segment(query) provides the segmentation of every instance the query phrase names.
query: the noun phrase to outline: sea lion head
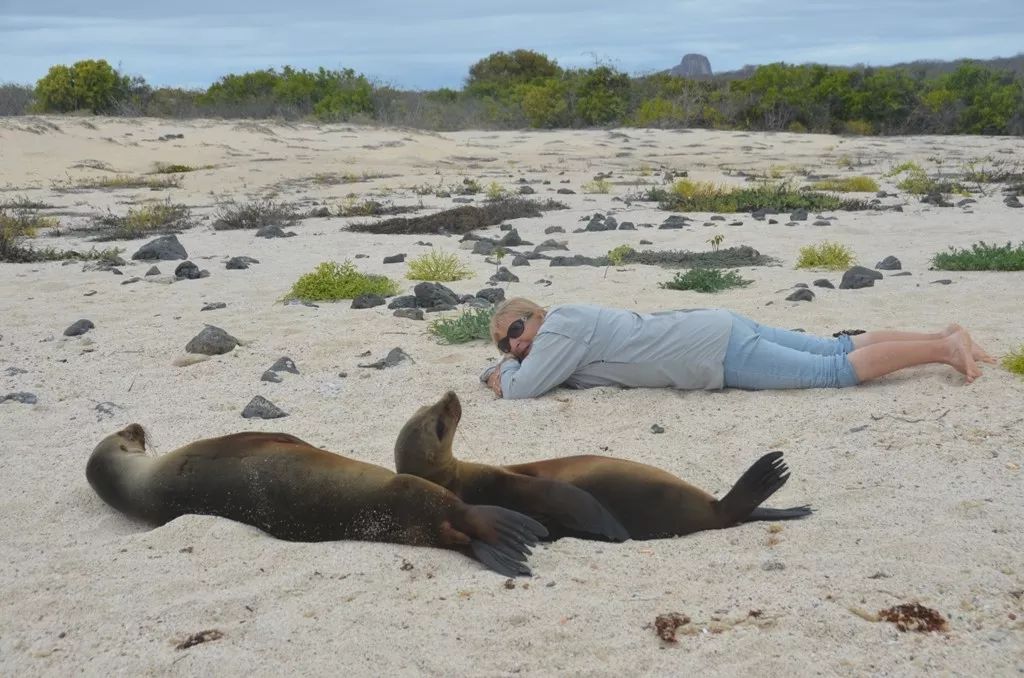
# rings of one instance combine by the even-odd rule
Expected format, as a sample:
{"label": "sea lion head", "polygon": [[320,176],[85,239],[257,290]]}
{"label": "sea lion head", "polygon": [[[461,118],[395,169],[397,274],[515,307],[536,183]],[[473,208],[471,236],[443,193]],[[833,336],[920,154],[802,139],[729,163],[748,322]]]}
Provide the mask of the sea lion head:
{"label": "sea lion head", "polygon": [[135,452],[140,452],[144,453],[146,450],[146,433],[143,427],[137,423],[132,423],[123,429],[117,432],[108,438],[111,442],[116,442],[122,451]]}
{"label": "sea lion head", "polygon": [[432,470],[436,470],[450,463],[452,459],[452,447],[454,435],[462,414],[461,402],[453,391],[448,391],[441,399],[432,405],[422,407],[408,420],[399,433],[395,446],[395,464],[400,473],[407,473],[429,477]]}

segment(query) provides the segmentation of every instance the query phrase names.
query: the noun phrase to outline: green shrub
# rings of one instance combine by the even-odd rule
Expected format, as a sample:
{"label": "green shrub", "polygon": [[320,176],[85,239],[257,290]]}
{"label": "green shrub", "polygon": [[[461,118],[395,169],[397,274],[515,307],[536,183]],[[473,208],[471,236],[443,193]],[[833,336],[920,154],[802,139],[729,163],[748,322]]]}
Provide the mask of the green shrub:
{"label": "green shrub", "polygon": [[300,217],[299,213],[290,205],[267,200],[259,200],[239,205],[233,204],[221,207],[214,216],[213,229],[220,230],[256,229],[271,225],[286,226],[298,221]]}
{"label": "green shrub", "polygon": [[0,207],[0,230],[5,238],[13,239],[25,237],[35,237],[40,229],[53,229],[59,227],[59,219],[55,217],[40,216],[34,209],[19,208],[8,211],[6,207]]}
{"label": "green shrub", "polygon": [[811,185],[814,190],[843,192],[877,192],[879,189],[879,184],[873,178],[865,176],[856,176],[837,179],[833,179],[818,181]]}
{"label": "green shrub", "polygon": [[1002,271],[1017,271],[1024,270],[1024,242],[1014,248],[1009,241],[1005,246],[995,246],[981,241],[972,245],[970,249],[957,249],[950,247],[948,252],[941,252],[932,257],[932,266],[938,270],[977,271],[995,270]]}
{"label": "green shrub", "polygon": [[459,280],[473,276],[474,272],[460,261],[456,255],[436,250],[432,250],[408,262],[408,271],[406,275],[407,279],[443,282],[447,282]]}
{"label": "green shrub", "polygon": [[155,173],[160,174],[167,174],[186,173],[196,171],[202,169],[211,169],[213,166],[192,166],[184,164],[166,163],[157,162],[156,165]]}
{"label": "green shrub", "polygon": [[504,199],[508,195],[508,191],[496,181],[492,181],[485,189],[485,198],[492,201]]}
{"label": "green shrub", "polygon": [[764,182],[755,186],[733,188],[712,183],[680,179],[675,182],[669,191],[654,189],[648,192],[649,197],[658,198],[660,208],[678,211],[720,212],[725,213],[751,211],[764,208],[791,210],[799,208],[819,210],[842,208],[846,203],[834,195],[793,189],[788,182],[773,183]]}
{"label": "green shrub", "polygon": [[441,343],[452,344],[465,343],[474,340],[490,340],[490,321],[493,314],[493,309],[484,309],[470,309],[455,317],[440,318],[432,321],[428,326],[429,333],[438,337]]}
{"label": "green shrub", "polygon": [[37,82],[35,92],[37,109],[42,112],[68,112],[80,110],[88,110],[95,114],[111,112],[114,108],[116,103],[126,96],[130,87],[130,79],[119,75],[105,60],[83,60],[76,62],[73,66],[57,65],[50,68],[47,74]]}
{"label": "green shrub", "polygon": [[1024,376],[1024,343],[1017,348],[1010,351],[1002,360],[1002,364],[1009,372],[1019,375]]}
{"label": "green shrub", "polygon": [[719,269],[694,268],[685,273],[676,273],[674,279],[666,283],[659,283],[660,287],[667,289],[712,293],[735,287],[744,287],[752,284],[753,280],[743,279],[736,270],[723,271]]}
{"label": "green shrub", "polygon": [[593,194],[606,194],[610,192],[611,188],[611,183],[605,179],[599,178],[583,184],[581,188],[584,193]]}
{"label": "green shrub", "polygon": [[839,270],[848,268],[855,263],[856,259],[851,249],[843,244],[825,241],[817,245],[809,245],[800,248],[798,258],[795,267],[800,268]]}
{"label": "green shrub", "polygon": [[306,301],[331,301],[345,299],[351,299],[364,294],[377,294],[383,296],[392,296],[398,293],[400,288],[398,283],[384,276],[366,274],[359,272],[351,262],[347,260],[340,265],[335,262],[321,262],[313,272],[304,275],[294,284],[286,299],[298,299]]}
{"label": "green shrub", "polygon": [[96,225],[101,231],[93,240],[101,241],[135,239],[157,234],[177,233],[196,225],[189,209],[185,204],[173,204],[169,201],[129,209],[127,215],[122,217],[109,214],[96,220]]}

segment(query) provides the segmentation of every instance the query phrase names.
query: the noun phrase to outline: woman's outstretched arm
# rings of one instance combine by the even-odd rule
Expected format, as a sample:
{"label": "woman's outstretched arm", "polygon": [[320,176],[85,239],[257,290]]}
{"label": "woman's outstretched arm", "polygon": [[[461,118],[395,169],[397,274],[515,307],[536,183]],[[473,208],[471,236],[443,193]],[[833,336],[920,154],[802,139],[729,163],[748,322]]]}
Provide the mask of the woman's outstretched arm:
{"label": "woman's outstretched arm", "polygon": [[499,367],[500,372],[501,396],[507,399],[519,399],[537,397],[566,381],[580,365],[588,349],[586,344],[576,339],[553,332],[545,332],[538,335],[531,348],[529,354],[522,362],[512,359],[504,361]]}

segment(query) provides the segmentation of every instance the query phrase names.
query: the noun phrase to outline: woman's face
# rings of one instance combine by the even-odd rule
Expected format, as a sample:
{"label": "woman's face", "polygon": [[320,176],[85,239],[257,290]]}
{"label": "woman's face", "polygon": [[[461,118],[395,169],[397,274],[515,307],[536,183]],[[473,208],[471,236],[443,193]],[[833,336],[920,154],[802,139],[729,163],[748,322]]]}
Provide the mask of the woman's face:
{"label": "woman's face", "polygon": [[[507,337],[510,353],[521,361],[529,354],[534,339],[542,323],[543,319],[539,313],[533,313],[530,317],[525,319],[513,317],[504,322],[498,324],[498,334],[502,337]],[[522,332],[516,337],[508,337],[510,327],[517,326],[513,329],[518,329],[518,322],[522,322]]]}

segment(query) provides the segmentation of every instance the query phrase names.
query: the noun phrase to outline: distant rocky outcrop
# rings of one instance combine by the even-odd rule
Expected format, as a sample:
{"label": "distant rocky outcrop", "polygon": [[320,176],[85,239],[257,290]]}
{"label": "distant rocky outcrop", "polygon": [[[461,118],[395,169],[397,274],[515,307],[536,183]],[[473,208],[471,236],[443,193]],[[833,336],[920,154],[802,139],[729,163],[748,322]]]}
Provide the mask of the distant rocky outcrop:
{"label": "distant rocky outcrop", "polygon": [[713,74],[709,60],[705,55],[691,53],[684,56],[679,65],[669,69],[668,73],[672,75],[689,78],[700,78],[711,77]]}

